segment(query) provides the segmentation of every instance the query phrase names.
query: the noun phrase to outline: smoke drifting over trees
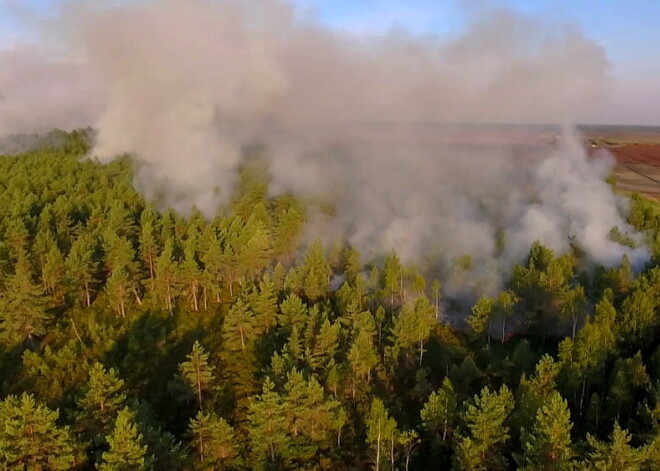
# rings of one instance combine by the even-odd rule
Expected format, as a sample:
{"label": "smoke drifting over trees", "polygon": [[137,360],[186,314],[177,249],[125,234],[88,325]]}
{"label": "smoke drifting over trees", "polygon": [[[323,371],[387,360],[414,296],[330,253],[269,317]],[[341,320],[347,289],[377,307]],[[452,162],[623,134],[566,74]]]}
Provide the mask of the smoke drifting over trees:
{"label": "smoke drifting over trees", "polygon": [[[360,248],[377,251],[393,248],[408,259],[439,250],[447,259],[470,253],[488,272],[486,279],[524,256],[535,239],[559,251],[570,249],[571,239],[592,260],[609,265],[618,263],[625,254],[637,265],[648,258],[646,249],[632,249],[608,240],[612,226],[635,236],[618,211],[626,203],[614,196],[604,180],[612,165],[607,159],[589,159],[568,127],[604,101],[609,90],[608,64],[603,49],[570,26],[554,24],[495,7],[472,16],[464,33],[451,38],[415,37],[399,30],[380,36],[360,37],[338,32],[295,14],[294,7],[282,2],[163,1],[110,7],[92,7],[84,3],[67,4],[58,20],[59,32],[49,28],[47,37],[59,44],[58,60],[47,60],[46,44],[15,48],[0,54],[0,133],[32,131],[50,126],[72,127],[92,124],[99,132],[93,155],[106,160],[128,151],[138,160],[137,185],[147,198],[159,198],[167,205],[184,212],[196,207],[211,217],[230,196],[247,148],[262,147],[270,165],[271,191],[330,198],[338,206],[334,229]],[[462,123],[558,123],[566,130],[557,145],[538,146],[523,153],[512,146],[455,145]]]}
{"label": "smoke drifting over trees", "polygon": [[37,27],[42,39],[0,53],[0,469],[261,470],[574,469],[660,470],[660,202],[637,195],[625,200],[605,183],[614,163],[608,155],[588,155],[573,126],[608,97],[609,80],[604,52],[574,29],[496,9],[474,15],[462,33],[450,38],[412,36],[404,32],[361,37],[331,30],[276,1],[165,0],[67,1],[58,17]]}

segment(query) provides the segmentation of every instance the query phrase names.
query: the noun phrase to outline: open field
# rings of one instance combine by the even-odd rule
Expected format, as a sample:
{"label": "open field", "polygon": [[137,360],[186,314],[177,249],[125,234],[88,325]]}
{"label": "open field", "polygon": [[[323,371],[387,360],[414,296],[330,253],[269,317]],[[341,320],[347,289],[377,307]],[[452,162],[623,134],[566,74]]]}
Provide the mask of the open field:
{"label": "open field", "polygon": [[591,145],[600,148],[604,148],[613,154],[617,162],[614,173],[616,178],[618,188],[625,192],[637,192],[660,201],[660,128],[623,128],[608,127],[608,129],[596,129],[586,130],[585,134]]}

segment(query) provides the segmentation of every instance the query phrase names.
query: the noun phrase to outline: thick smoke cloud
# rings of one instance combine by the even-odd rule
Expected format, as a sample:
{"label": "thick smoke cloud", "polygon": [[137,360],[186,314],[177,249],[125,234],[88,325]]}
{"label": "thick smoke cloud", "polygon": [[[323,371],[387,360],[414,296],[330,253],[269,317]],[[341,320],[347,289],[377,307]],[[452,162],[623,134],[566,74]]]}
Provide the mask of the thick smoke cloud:
{"label": "thick smoke cloud", "polygon": [[[296,16],[291,5],[269,0],[253,2],[165,0],[100,9],[73,2],[62,12],[60,36],[75,61],[56,63],[18,49],[0,55],[0,131],[23,131],[30,124],[39,127],[93,124],[99,135],[93,154],[105,160],[128,151],[138,160],[137,186],[148,196],[184,212],[195,206],[211,217],[230,196],[246,146],[262,144],[269,159],[273,191],[333,198],[339,208],[332,229],[371,254],[394,247],[407,259],[434,252],[448,259],[468,253],[490,274],[521,259],[535,239],[561,251],[568,249],[572,240],[594,261],[615,265],[625,253],[638,265],[647,258],[646,250],[624,248],[607,239],[612,225],[632,233],[619,214],[623,204],[603,181],[612,163],[588,158],[575,135],[549,132],[538,143],[538,134],[505,128],[485,143],[478,140],[488,131],[474,123],[557,123],[565,126],[588,115],[608,97],[610,83],[605,52],[574,28],[525,17],[505,9],[489,8],[472,15],[464,33],[452,38],[415,37],[401,31],[367,37],[337,32]],[[504,231],[507,243],[503,252],[496,241]],[[21,66],[8,72],[4,65],[10,59]]]}
{"label": "thick smoke cloud", "polygon": [[96,120],[102,108],[101,102],[102,96],[89,69],[82,65],[65,60],[54,60],[51,55],[42,48],[37,46],[20,45],[10,50],[0,51],[0,134],[42,132],[50,130],[55,126],[67,129],[88,126]]}

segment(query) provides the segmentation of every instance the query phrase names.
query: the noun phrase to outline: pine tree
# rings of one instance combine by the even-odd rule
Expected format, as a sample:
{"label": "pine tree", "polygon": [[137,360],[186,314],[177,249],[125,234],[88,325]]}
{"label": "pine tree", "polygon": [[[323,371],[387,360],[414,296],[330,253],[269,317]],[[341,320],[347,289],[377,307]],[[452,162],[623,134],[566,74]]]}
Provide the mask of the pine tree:
{"label": "pine tree", "polygon": [[488,336],[489,341],[490,339],[490,335],[489,328],[492,314],[494,307],[494,303],[492,299],[486,296],[482,296],[472,308],[471,313],[467,318],[466,321],[471,330],[472,333],[475,338],[480,338],[485,332]]}
{"label": "pine tree", "polygon": [[344,384],[344,379],[348,376],[346,372],[346,368],[344,364],[338,364],[331,360],[326,367],[326,380],[325,385],[328,390],[332,392],[333,396],[336,398],[340,389]]}
{"label": "pine tree", "polygon": [[138,284],[137,281],[137,266],[133,247],[130,241],[123,237],[118,236],[112,232],[107,232],[105,236],[104,248],[106,253],[106,266],[110,271],[110,275],[107,280],[105,290],[107,294],[110,305],[116,312],[119,317],[125,317],[131,297],[134,296],[140,302],[137,293]]}
{"label": "pine tree", "polygon": [[459,468],[469,470],[492,470],[505,468],[506,461],[501,452],[501,446],[509,439],[508,428],[506,421],[514,405],[513,395],[506,386],[502,386],[498,392],[492,392],[488,387],[484,387],[479,395],[475,395],[473,403],[468,405],[464,419],[471,435],[462,438],[459,442],[456,457]]}
{"label": "pine tree", "polygon": [[67,393],[83,381],[86,375],[87,365],[79,360],[81,353],[80,343],[72,339],[59,348],[52,348],[48,344],[39,352],[28,350],[23,352],[22,361],[23,371],[30,384],[30,389],[36,393],[38,398],[52,405],[61,404],[67,399]]}
{"label": "pine tree", "polygon": [[587,385],[590,375],[602,368],[610,351],[615,347],[617,338],[616,311],[611,301],[611,291],[607,290],[596,308],[596,312],[579,331],[574,342],[569,338],[561,342],[559,348],[559,356],[565,373],[568,378],[568,383],[574,390],[578,390],[580,396],[579,408],[582,412],[584,400],[588,389]]}
{"label": "pine tree", "polygon": [[301,372],[294,370],[288,374],[286,383],[284,387],[283,410],[285,417],[285,423],[288,427],[289,441],[287,459],[297,461],[301,463],[307,463],[316,456],[319,450],[324,450],[330,447],[334,440],[335,416],[339,403],[333,399],[326,399],[322,387],[315,378],[305,379]]}
{"label": "pine tree", "polygon": [[116,234],[129,239],[133,237],[136,231],[134,219],[126,207],[123,201],[119,199],[116,199],[108,203],[109,207],[107,215],[106,226],[112,230]]}
{"label": "pine tree", "polygon": [[40,287],[33,283],[26,255],[22,254],[15,265],[15,272],[6,282],[6,289],[4,294],[0,299],[0,335],[4,343],[9,345],[20,344],[26,340],[30,341],[45,334],[47,325],[52,318],[46,310],[46,301]]}
{"label": "pine tree", "polygon": [[387,451],[387,443],[395,433],[397,425],[394,419],[390,417],[383,403],[380,399],[376,398],[372,401],[369,413],[366,418],[365,422],[367,426],[367,441],[373,454],[374,471],[379,471],[382,465],[383,457]]}
{"label": "pine tree", "polygon": [[599,441],[591,435],[587,433],[587,440],[593,450],[590,454],[588,462],[592,469],[598,469],[618,471],[630,471],[640,469],[642,463],[644,459],[644,454],[642,449],[636,449],[630,445],[631,435],[625,430],[621,429],[618,423],[614,424],[611,442],[607,443]]}
{"label": "pine tree", "polygon": [[403,268],[396,253],[392,252],[385,260],[382,276],[383,295],[389,299],[390,303],[390,314],[393,314],[394,310],[395,294],[399,293],[401,295],[403,281],[402,276]]}
{"label": "pine tree", "polygon": [[284,262],[288,262],[295,251],[304,221],[303,216],[297,208],[293,207],[289,207],[278,215],[275,230],[275,234],[274,247],[275,253],[282,255]]}
{"label": "pine tree", "polygon": [[506,332],[506,319],[512,316],[517,303],[518,303],[519,299],[512,291],[504,291],[499,294],[496,305],[496,309],[501,319],[502,330],[501,335],[501,341],[503,345],[507,337]]}
{"label": "pine tree", "polygon": [[269,231],[264,222],[252,217],[243,229],[235,248],[237,268],[240,277],[254,281],[262,272],[264,268],[268,266],[272,250],[272,242]]}
{"label": "pine tree", "polygon": [[178,265],[174,259],[174,241],[171,239],[167,239],[162,252],[156,260],[155,267],[155,287],[158,298],[163,301],[165,309],[172,315],[174,306],[174,301],[175,285],[178,283],[176,277],[178,269]]}
{"label": "pine tree", "polygon": [[587,302],[583,286],[579,286],[573,289],[567,290],[562,294],[562,305],[560,311],[563,317],[567,318],[571,321],[572,331],[572,338],[575,339],[576,332],[579,319],[585,309]]}
{"label": "pine tree", "polygon": [[301,364],[304,358],[304,348],[302,335],[301,330],[296,326],[294,326],[287,340],[285,347],[288,353],[296,365]]}
{"label": "pine tree", "polygon": [[415,449],[420,443],[419,437],[417,432],[413,430],[407,430],[399,435],[399,445],[404,448],[405,458],[405,471],[409,470],[410,459]]}
{"label": "pine tree", "polygon": [[257,322],[260,332],[269,332],[277,323],[277,289],[273,280],[269,274],[264,274],[259,285],[258,293],[253,302]]}
{"label": "pine tree", "polygon": [[432,291],[435,309],[436,319],[440,320],[440,295],[441,287],[440,282],[436,279],[435,278],[432,284]]}
{"label": "pine tree", "polygon": [[140,253],[141,260],[147,267],[149,275],[149,279],[152,283],[152,290],[153,288],[153,282],[155,275],[155,265],[158,254],[158,250],[156,236],[157,232],[156,221],[156,216],[154,212],[151,208],[146,208],[142,213],[140,219],[140,226],[141,230],[139,239]]}
{"label": "pine tree", "polygon": [[304,326],[308,317],[308,311],[307,307],[296,293],[291,293],[280,305],[280,309],[281,313],[278,317],[278,324],[284,329],[291,329],[294,327],[300,328]]}
{"label": "pine tree", "polygon": [[647,340],[645,337],[653,335],[647,332],[657,324],[655,312],[656,306],[653,299],[647,290],[639,289],[635,289],[622,303],[620,311],[620,331],[626,340],[631,341]]}
{"label": "pine tree", "polygon": [[21,397],[9,396],[0,403],[0,466],[8,470],[68,470],[73,468],[75,462],[74,443],[67,428],[58,427],[56,423],[59,413],[37,403],[32,396],[24,393]]}
{"label": "pine tree", "polygon": [[354,286],[360,272],[362,266],[360,258],[360,254],[356,249],[352,247],[348,247],[344,252],[344,269],[346,280],[350,285]]}
{"label": "pine tree", "polygon": [[107,437],[107,441],[110,449],[102,454],[102,462],[98,464],[99,471],[144,471],[151,469],[150,462],[151,461],[147,455],[147,446],[143,444],[143,435],[139,433],[135,420],[135,414],[126,407],[118,412],[113,431]]}
{"label": "pine tree", "polygon": [[[40,214],[40,220],[31,249],[35,256],[37,268],[43,273],[48,253],[53,247],[57,247],[57,243],[55,239],[52,225],[53,214],[49,204]],[[43,219],[44,217],[51,220],[46,223]],[[45,291],[46,287],[44,282],[43,287]],[[48,213],[51,216],[44,216]]]}
{"label": "pine tree", "polygon": [[534,426],[530,433],[524,433],[522,438],[525,451],[526,465],[531,469],[541,471],[556,471],[572,469],[571,460],[573,453],[571,447],[571,439],[570,435],[572,426],[568,405],[558,392],[553,391],[538,410]]}
{"label": "pine tree", "polygon": [[423,297],[418,299],[414,304],[405,304],[400,314],[396,317],[392,331],[395,347],[402,349],[410,349],[417,346],[419,353],[419,364],[421,367],[424,350],[424,344],[428,339],[435,321],[434,310],[426,298]]}
{"label": "pine tree", "polygon": [[30,235],[22,219],[14,217],[6,223],[7,230],[4,238],[4,242],[7,248],[10,259],[17,260],[24,256],[28,246]]}
{"label": "pine tree", "polygon": [[534,426],[539,409],[547,398],[555,392],[556,380],[562,366],[554,360],[550,355],[544,354],[537,364],[533,375],[529,379],[525,374],[521,377],[517,393],[517,406],[514,414],[517,428],[529,430]]}
{"label": "pine tree", "polygon": [[261,465],[266,462],[274,462],[277,456],[285,452],[288,442],[286,431],[287,424],[283,411],[282,399],[274,390],[274,383],[268,378],[264,381],[262,393],[254,398],[249,407],[248,419],[249,423],[248,428],[250,438],[252,457],[255,466]]}
{"label": "pine tree", "polygon": [[341,448],[341,442],[343,428],[344,428],[348,421],[348,415],[346,411],[342,406],[337,407],[333,422],[333,427],[336,432],[337,438],[337,448]]}
{"label": "pine tree", "polygon": [[195,341],[191,353],[187,355],[188,360],[179,364],[179,371],[181,376],[191,390],[195,392],[198,402],[200,410],[203,410],[203,393],[210,388],[214,380],[213,371],[214,367],[208,363],[208,355],[198,341]]}
{"label": "pine tree", "polygon": [[159,241],[161,246],[165,245],[166,241],[174,236],[177,214],[171,209],[167,209],[162,215],[160,222],[160,226]]}
{"label": "pine tree", "polygon": [[197,469],[212,470],[217,470],[226,469],[238,455],[238,451],[233,430],[225,420],[212,413],[206,413],[199,411],[197,415],[190,420],[189,429],[190,435],[192,439],[191,444],[194,449],[199,461],[195,466]]}
{"label": "pine tree", "polygon": [[215,231],[212,227],[208,227],[203,231],[200,242],[200,260],[204,266],[203,278],[204,282],[202,289],[202,296],[206,307],[206,300],[210,298],[218,302],[220,301],[220,292],[219,287],[223,277],[223,266],[224,262],[219,240]]}
{"label": "pine tree", "polygon": [[134,286],[130,280],[127,271],[122,267],[113,270],[106,283],[105,290],[108,296],[109,301],[112,307],[115,311],[118,317],[125,317],[127,312],[131,292]]}
{"label": "pine tree", "polygon": [[619,358],[616,362],[613,369],[607,400],[608,407],[614,417],[617,421],[626,419],[631,412],[635,394],[641,389],[649,388],[651,382],[641,357],[641,353],[639,352],[631,358]]}
{"label": "pine tree", "polygon": [[196,312],[199,310],[200,292],[203,287],[203,275],[198,264],[196,259],[197,245],[197,240],[191,237],[186,243],[184,251],[184,260],[179,266],[177,276],[179,288],[185,295],[189,302],[192,309]]}
{"label": "pine tree", "polygon": [[245,351],[252,343],[258,330],[257,320],[255,314],[245,302],[239,297],[227,313],[223,325],[223,337],[229,350],[236,351]]}
{"label": "pine tree", "polygon": [[110,230],[106,230],[104,234],[104,248],[106,255],[105,260],[107,268],[111,271],[122,268],[126,270],[131,277],[137,272],[137,265],[135,261],[135,252],[132,243],[127,239],[118,235]]}
{"label": "pine tree", "polygon": [[63,303],[65,290],[65,268],[64,259],[57,245],[53,244],[46,256],[42,271],[42,280],[44,287],[44,291],[52,295],[54,301],[58,304]]}
{"label": "pine tree", "polygon": [[114,368],[105,369],[103,365],[97,362],[89,368],[89,379],[84,389],[81,397],[76,402],[80,411],[77,420],[78,427],[84,434],[94,436],[105,436],[109,432],[108,428],[115,418],[118,411],[124,407],[127,399],[124,389],[124,381],[118,377]]}
{"label": "pine tree", "polygon": [[556,382],[556,378],[559,372],[561,365],[556,362],[550,355],[544,354],[536,365],[534,375],[532,376],[530,385],[532,390],[538,397],[543,398],[550,394],[555,387]]}
{"label": "pine tree", "polygon": [[348,353],[348,359],[353,375],[352,392],[353,398],[356,398],[356,393],[357,385],[363,382],[367,385],[370,383],[372,371],[378,363],[379,359],[378,355],[374,347],[372,336],[366,330],[361,330],[355,339]]}
{"label": "pine tree", "polygon": [[458,414],[457,409],[458,401],[451,382],[446,376],[441,387],[437,392],[432,392],[428,400],[422,409],[420,414],[424,428],[430,433],[440,437],[443,441],[447,440],[448,436],[453,430]]}
{"label": "pine tree", "polygon": [[338,348],[339,336],[341,327],[339,323],[332,323],[327,319],[325,319],[315,339],[313,347],[311,351],[307,356],[310,367],[317,371],[322,371],[333,358]]}
{"label": "pine tree", "polygon": [[305,255],[304,265],[301,267],[304,274],[303,279],[303,289],[307,298],[312,301],[314,301],[325,296],[328,290],[330,278],[332,271],[325,256],[323,246],[319,239],[310,245]]}
{"label": "pine tree", "polygon": [[83,305],[89,307],[91,304],[91,293],[92,287],[95,281],[96,263],[93,257],[93,244],[91,238],[84,233],[74,241],[67,256],[65,263],[66,276],[69,284],[77,294],[77,298],[81,300]]}

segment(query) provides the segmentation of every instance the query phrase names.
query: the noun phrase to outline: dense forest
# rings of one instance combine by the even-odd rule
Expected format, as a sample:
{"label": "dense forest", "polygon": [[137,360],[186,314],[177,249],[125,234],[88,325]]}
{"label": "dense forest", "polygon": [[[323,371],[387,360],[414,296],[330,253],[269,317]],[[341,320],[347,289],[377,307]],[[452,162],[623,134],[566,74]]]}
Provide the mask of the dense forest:
{"label": "dense forest", "polygon": [[[271,197],[259,162],[243,168],[233,201],[210,222],[196,212],[186,217],[144,201],[132,184],[132,163],[128,155],[105,165],[84,158],[88,143],[87,132],[58,133],[53,145],[0,159],[0,467],[7,470],[169,470],[274,469],[643,470],[660,469],[660,266],[660,205],[634,195],[627,221],[647,235],[654,257],[646,269],[637,275],[625,258],[618,269],[589,266],[577,247],[563,255],[536,243],[497,296],[482,296],[467,306],[443,296],[443,279],[424,267],[403,264],[394,252],[370,260],[343,242],[324,243],[304,237],[310,203],[285,195]],[[634,242],[615,227],[610,236],[622,245]],[[471,270],[469,256],[456,260],[457,269]]]}

